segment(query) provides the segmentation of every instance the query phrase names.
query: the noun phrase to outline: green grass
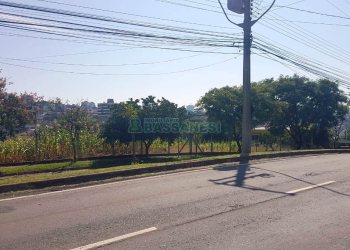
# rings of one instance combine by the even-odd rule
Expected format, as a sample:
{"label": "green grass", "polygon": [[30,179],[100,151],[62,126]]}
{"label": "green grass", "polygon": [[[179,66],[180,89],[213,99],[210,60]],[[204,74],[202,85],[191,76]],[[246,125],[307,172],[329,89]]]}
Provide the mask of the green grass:
{"label": "green grass", "polygon": [[131,166],[140,165],[140,164],[144,165],[154,163],[158,165],[160,164],[167,163],[179,162],[187,160],[193,160],[206,158],[211,159],[215,159],[215,157],[205,157],[202,155],[193,156],[187,155],[178,157],[174,156],[164,157],[137,158],[135,162],[133,159],[109,159],[82,161],[74,162],[76,163],[70,162],[54,163],[42,164],[26,165],[16,166],[0,167],[0,177],[12,176],[15,175],[32,174],[54,172],[61,172],[71,170],[96,169],[103,169],[107,168],[111,169],[116,167]]}
{"label": "green grass", "polygon": [[136,165],[120,166],[106,168],[96,169],[87,169],[73,170],[61,172],[47,173],[41,173],[29,175],[12,176],[4,178],[0,178],[0,185],[13,184],[19,183],[36,181],[45,180],[55,179],[67,177],[71,177],[92,174],[101,173],[119,170],[133,169],[143,167],[150,167],[155,164],[140,164]]}
{"label": "green grass", "polygon": [[[121,164],[115,160],[80,161],[74,163],[70,162],[46,164],[5,167],[0,167],[1,176],[0,179],[0,185],[12,184],[36,181],[78,176],[122,170],[144,168],[149,168],[162,165],[169,165],[175,163],[195,162],[213,159],[220,159],[237,158],[240,156],[236,154],[235,155],[207,156],[200,155],[196,156],[191,155],[182,156],[179,158],[173,156],[171,157],[151,157],[147,159],[139,159],[139,163],[126,162],[126,164]],[[276,151],[274,152],[264,152],[252,153],[252,155],[256,155],[277,154],[281,152]],[[306,150],[309,151],[323,151],[321,150]],[[287,152],[293,152],[292,150]]]}
{"label": "green grass", "polygon": [[21,172],[21,175],[10,176],[2,177],[0,179],[0,185],[12,184],[35,181],[55,179],[67,177],[71,177],[85,175],[115,171],[119,170],[123,170],[143,168],[149,168],[157,166],[169,165],[174,163],[178,163],[193,162],[211,159],[220,159],[231,158],[234,156],[218,156],[208,157],[198,156],[194,158],[190,156],[185,156],[179,159],[166,162],[158,163],[160,162],[146,163],[132,164],[124,165],[93,168],[94,162],[92,161],[85,161],[77,162],[73,164],[69,163],[59,163],[49,164],[33,165],[13,167],[4,167],[0,168],[2,172],[5,168],[8,172],[10,168],[15,168],[19,171],[27,167],[31,167],[32,171],[44,170],[61,169],[64,167],[68,167],[64,171],[58,172],[44,173],[40,173],[30,174]]}

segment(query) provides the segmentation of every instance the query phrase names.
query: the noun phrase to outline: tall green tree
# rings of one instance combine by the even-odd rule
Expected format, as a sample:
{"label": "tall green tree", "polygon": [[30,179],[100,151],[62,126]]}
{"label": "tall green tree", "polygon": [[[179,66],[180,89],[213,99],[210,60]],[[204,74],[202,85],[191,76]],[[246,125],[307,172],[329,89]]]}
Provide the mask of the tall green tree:
{"label": "tall green tree", "polygon": [[[151,146],[156,139],[160,139],[171,143],[180,135],[175,133],[153,130],[149,132],[143,133],[142,128],[145,127],[144,119],[161,118],[177,118],[181,121],[186,120],[187,110],[183,107],[179,107],[175,104],[164,98],[158,100],[153,96],[149,96],[140,100],[135,100],[131,99],[126,102],[115,104],[112,110],[112,115],[103,126],[102,131],[102,136],[107,139],[105,140],[113,146],[117,140],[122,143],[127,143],[131,142],[133,137],[141,141],[144,146],[146,155],[148,155]],[[131,122],[137,122],[136,126],[140,126],[141,131],[134,134],[130,130]]]}
{"label": "tall green tree", "polygon": [[12,136],[24,130],[25,126],[29,119],[25,104],[21,98],[17,94],[13,93],[7,93],[6,87],[8,83],[6,78],[0,78],[0,140],[5,140],[7,137]]}
{"label": "tall green tree", "polygon": [[59,118],[58,123],[60,127],[68,131],[70,137],[72,148],[73,160],[75,163],[80,156],[80,139],[81,133],[85,130],[91,130],[96,127],[96,123],[97,124],[87,111],[79,105],[73,105],[70,109],[64,112]]}
{"label": "tall green tree", "polygon": [[102,137],[106,138],[106,142],[110,144],[113,150],[113,155],[115,152],[115,144],[117,140],[121,143],[128,143],[132,141],[132,135],[129,131],[130,120],[138,118],[141,110],[141,107],[138,99],[135,100],[131,99],[127,101],[115,104],[112,108],[111,115],[102,128],[101,133]]}
{"label": "tall green tree", "polygon": [[342,91],[338,87],[337,83],[324,79],[316,81],[316,88],[315,92],[316,94],[314,99],[315,103],[314,102],[313,123],[312,129],[313,135],[313,143],[318,146],[323,147],[330,147],[330,129],[336,127],[344,121],[345,115],[349,112],[347,103],[347,98]]}
{"label": "tall green tree", "polygon": [[[215,137],[233,140],[236,142],[239,152],[241,152],[241,144],[242,108],[243,94],[242,87],[233,86],[233,87],[228,86],[220,88],[215,88],[206,93],[198,102],[196,105],[206,111],[209,121],[221,122],[222,134],[217,136]],[[253,127],[260,125],[265,125],[269,119],[269,115],[275,108],[274,103],[271,99],[268,85],[264,85],[259,83],[254,83],[252,86],[251,96],[252,94],[252,121]],[[272,81],[266,79],[266,83]]]}
{"label": "tall green tree", "polygon": [[[178,105],[164,98],[158,100],[153,96],[149,96],[142,99],[142,108],[140,116],[143,126],[144,118],[174,118],[179,119],[180,123],[186,120],[187,116],[187,112],[184,107],[178,107]],[[162,140],[167,141],[170,145],[179,135],[179,134],[168,132],[161,132],[155,131],[151,133],[142,133],[142,138],[145,148],[145,152],[147,156],[149,154],[149,150],[154,141],[158,138]]]}
{"label": "tall green tree", "polygon": [[[163,116],[160,114],[159,103],[154,96],[149,96],[145,98],[142,98],[142,109],[140,117],[142,124],[143,127],[145,127],[144,124],[145,119],[152,118],[160,118]],[[149,150],[154,141],[160,136],[160,133],[156,133],[152,132],[150,133],[143,133],[142,136],[142,142],[144,143],[145,149],[145,154],[149,156]],[[166,114],[168,116],[169,114],[170,113]]]}
{"label": "tall green tree", "polygon": [[197,106],[205,110],[209,121],[214,122],[220,122],[222,132],[226,138],[231,138],[236,141],[238,148],[239,152],[241,152],[241,130],[242,108],[242,92],[241,88],[237,87],[231,87],[227,86],[222,88],[215,88],[206,93],[202,98],[198,101]]}
{"label": "tall green tree", "polygon": [[271,117],[268,125],[271,132],[276,134],[286,132],[290,135],[294,143],[295,148],[298,149],[305,147],[312,143],[325,147],[329,146],[328,132],[330,128],[334,126],[343,119],[345,115],[348,111],[345,103],[347,99],[339,89],[337,84],[326,80],[312,81],[307,78],[295,75],[293,76],[282,76],[278,79],[270,84],[271,97],[276,104],[276,110],[271,113]]}
{"label": "tall green tree", "polygon": [[315,91],[314,83],[308,81],[308,78],[296,76],[290,77],[285,77],[281,76],[280,78],[272,83],[271,94],[278,108],[271,115],[271,119],[269,125],[270,131],[273,133],[281,133],[285,131],[290,134],[296,148],[299,149],[306,143],[306,137],[310,135],[309,131],[312,124],[312,120],[311,116],[313,111],[313,106]]}

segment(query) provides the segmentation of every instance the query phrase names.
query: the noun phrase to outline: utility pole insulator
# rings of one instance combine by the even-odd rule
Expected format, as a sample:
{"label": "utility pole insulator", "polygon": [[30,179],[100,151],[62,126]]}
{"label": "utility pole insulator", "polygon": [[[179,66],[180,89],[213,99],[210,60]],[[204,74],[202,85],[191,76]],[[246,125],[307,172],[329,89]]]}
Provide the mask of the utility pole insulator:
{"label": "utility pole insulator", "polygon": [[227,6],[229,10],[238,14],[243,14],[244,12],[244,0],[228,0],[227,2]]}

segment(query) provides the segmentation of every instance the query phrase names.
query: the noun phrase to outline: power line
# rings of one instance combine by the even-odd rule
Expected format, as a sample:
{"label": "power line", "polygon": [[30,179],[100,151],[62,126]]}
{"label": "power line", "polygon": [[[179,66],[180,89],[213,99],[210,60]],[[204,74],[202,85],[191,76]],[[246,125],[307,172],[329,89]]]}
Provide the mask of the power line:
{"label": "power line", "polygon": [[[262,23],[269,24],[268,28],[269,28],[285,36],[302,44],[317,50],[317,51],[327,55],[337,60],[341,60],[343,57],[342,61],[346,60],[350,60],[350,52],[349,52],[338,46],[338,45],[328,41],[320,36],[308,30],[305,30],[302,26],[292,23],[287,22],[283,25],[272,21],[264,20],[266,21]],[[282,20],[286,20],[283,17],[277,14],[270,14]]]}
{"label": "power line", "polygon": [[331,6],[341,13],[348,17],[349,17],[349,15],[341,9],[339,7],[328,0],[326,0]]}
{"label": "power line", "polygon": [[255,42],[254,47],[262,51],[270,54],[276,57],[280,60],[285,61],[315,75],[335,81],[339,82],[342,86],[350,86],[349,81],[350,83],[350,76],[347,74],[343,74],[338,70],[334,70],[333,67],[322,64],[316,63],[306,58],[301,57],[296,54],[283,50],[275,46],[273,47],[267,43],[266,43],[262,42]]}
{"label": "power line", "polygon": [[[271,39],[261,34],[255,36],[255,39],[272,48],[275,47],[279,48],[280,50],[285,51],[286,54],[291,53],[290,55],[302,61],[310,61],[312,60],[316,65],[327,68],[331,69],[337,72],[347,74],[347,72],[343,71],[331,66],[327,65],[322,61],[320,61],[313,59],[308,59],[308,56],[300,53],[299,51],[295,51],[295,50]],[[276,44],[280,45],[281,47],[276,46]]]}
{"label": "power line", "polygon": [[279,25],[277,27],[265,20],[265,24],[261,24],[291,39],[292,40],[304,45],[332,58],[345,64],[350,64],[350,58],[344,54],[341,54],[341,53],[334,50],[331,50],[318,41],[316,42],[312,41],[310,38],[303,34],[293,32],[292,33],[290,28]]}
{"label": "power line", "polygon": [[[24,10],[39,12],[43,14],[58,15],[75,18],[86,19],[96,21],[115,23],[122,25],[130,25],[134,27],[140,27],[148,29],[171,32],[172,33],[166,33],[138,31],[122,28],[109,28],[99,25],[87,25],[85,21],[78,23],[74,21],[63,21],[61,17],[59,19],[47,18],[41,18],[31,15],[22,15],[22,17],[31,18],[39,22],[34,23],[13,21],[4,21],[8,27],[47,34],[73,37],[81,39],[90,39],[108,44],[122,44],[127,46],[136,45],[140,48],[151,48],[172,49],[182,51],[212,53],[208,51],[191,50],[175,47],[169,47],[176,44],[179,46],[195,46],[199,47],[204,46],[213,46],[227,48],[233,47],[232,40],[234,37],[227,33],[202,30],[148,23],[131,20],[125,20],[102,16],[92,15],[74,12],[27,5],[21,5],[9,3],[5,1],[0,1],[0,5],[4,5],[8,7],[17,8]],[[296,66],[321,75],[320,69],[321,65],[313,63],[309,61],[304,62],[301,58],[281,50],[272,50],[272,48],[258,47],[265,53],[273,52],[280,60],[284,59]],[[325,76],[330,77],[333,73],[337,77],[344,77],[343,74],[331,67],[326,67],[326,72]],[[286,25],[282,26],[285,33],[290,36],[291,27]],[[312,47],[324,50],[324,46],[319,43],[315,43],[310,46]],[[336,49],[332,46],[331,50],[327,49],[324,53],[331,57],[331,52]],[[193,34],[193,36],[175,36],[176,33]],[[67,73],[88,74],[88,72],[70,72],[64,71],[60,73]],[[123,37],[117,42],[112,39],[115,35]],[[201,4],[192,0],[185,1],[195,4]],[[42,30],[45,28],[56,29],[55,31]],[[11,64],[12,66],[27,67],[27,66]],[[30,67],[35,69],[46,70],[41,68]],[[76,33],[67,33],[67,31],[78,32]],[[97,34],[99,35],[87,35],[88,33]],[[276,27],[275,24],[270,23],[269,25]],[[24,25],[34,27],[20,27]],[[211,6],[201,3],[202,6]],[[52,1],[39,0],[39,1],[52,2]],[[237,39],[238,45],[241,41]],[[303,37],[302,33],[298,35]],[[346,81],[342,78],[343,83]],[[164,74],[170,73],[166,71]],[[258,10],[260,5],[257,5]],[[18,14],[9,13],[14,15]]]}
{"label": "power line", "polygon": [[313,11],[309,10],[296,8],[288,6],[277,6],[280,7],[285,8],[301,12],[304,12],[312,14],[325,16],[330,17],[336,18],[345,19],[349,20],[350,18],[350,17],[346,17],[337,15],[330,14],[318,12]]}
{"label": "power line", "polygon": [[[205,24],[180,20],[171,19],[155,17],[148,16],[144,15],[140,15],[131,13],[124,12],[112,10],[108,10],[104,9],[91,7],[73,4],[61,3],[61,2],[45,0],[36,0],[42,2],[53,3],[59,5],[67,6],[69,7],[73,7],[85,9],[101,11],[102,12],[119,14],[136,17],[138,17],[156,20],[171,22],[186,24],[201,26],[214,28],[218,28],[232,30],[232,27],[216,26],[218,25]],[[214,1],[209,1],[212,2]]]}
{"label": "power line", "polygon": [[[171,50],[175,51],[188,52],[200,53],[215,54],[232,54],[232,52],[224,52],[208,50],[193,49],[189,49],[177,47],[171,47],[160,44],[156,45],[156,44],[152,45],[146,44],[140,44],[133,42],[134,43],[126,42],[125,44],[125,40],[124,38],[123,42],[114,42],[110,44],[119,45],[127,45],[138,46],[134,48],[137,48],[142,49],[140,48],[154,49]],[[16,27],[0,24],[0,26],[10,27],[19,29],[24,30],[31,30],[37,32],[46,34],[50,34],[62,36],[74,37],[78,37],[73,35],[67,34],[50,32],[46,31],[39,30],[26,28]],[[90,39],[85,37],[84,39]],[[201,47],[199,46],[197,45],[197,47]]]}
{"label": "power line", "polygon": [[286,5],[282,6],[277,6],[279,5],[274,6],[272,10],[271,9],[270,13],[275,11],[279,9],[285,8],[285,6],[287,7],[288,6],[288,7],[294,5],[298,4],[302,2],[304,2],[307,0],[299,0],[294,2],[293,2],[287,5]]}
{"label": "power line", "polygon": [[[4,1],[0,1],[0,5],[3,5],[16,8],[25,9],[47,13],[71,16],[71,17],[84,18],[100,21],[115,22],[124,25],[140,26],[139,27],[177,32],[198,35],[202,37],[183,37],[167,34],[138,32],[122,29],[114,29],[93,25],[89,25],[73,22],[68,22],[50,18],[41,18],[25,15],[11,14],[16,16],[49,22],[57,22],[59,25],[25,22],[2,20],[3,23],[20,25],[33,26],[37,29],[38,27],[51,28],[71,31],[84,32],[89,32],[106,35],[116,35],[123,36],[123,42],[129,42],[133,39],[141,37],[144,38],[143,42],[159,42],[162,40],[172,43],[178,43],[190,45],[190,44],[200,46],[224,46],[231,47],[233,37],[221,32],[198,30],[179,27],[159,25],[147,23],[116,19],[102,16],[88,16],[87,14],[71,12],[67,12],[60,10],[44,8],[35,6],[12,4]],[[221,40],[217,37],[230,38],[230,40]],[[206,38],[205,36],[213,36],[215,39]],[[26,29],[28,30],[35,31],[35,29]],[[224,45],[225,41],[228,44]],[[17,28],[13,26],[7,26],[11,27]]]}
{"label": "power line", "polygon": [[[49,8],[45,8],[36,6],[20,4],[16,4],[4,1],[0,1],[0,5],[15,8],[24,9],[41,12],[54,14],[80,18],[89,19],[97,21],[109,22],[121,24],[125,25],[129,25],[155,29],[160,29],[179,32],[188,32],[186,33],[192,32],[197,33],[204,30],[184,28],[185,27],[178,27],[166,25],[162,25],[143,22],[131,21],[113,18],[111,17],[95,15],[88,14],[62,10]],[[218,33],[220,32],[210,31],[212,33]]]}
{"label": "power line", "polygon": [[[15,58],[1,57],[0,55],[0,59],[5,60],[15,61],[26,62],[44,64],[58,65],[71,66],[92,67],[118,67],[131,66],[150,65],[168,63],[181,60],[198,57],[204,55],[204,53],[201,53],[193,55],[190,56],[180,57],[164,60],[148,62],[131,63],[115,64],[83,64],[73,63],[57,62],[45,61],[26,59]],[[240,54],[238,53],[230,53],[233,54]]]}
{"label": "power line", "polygon": [[209,12],[222,14],[221,11],[217,10],[210,9],[202,7],[195,6],[188,4],[181,3],[177,2],[175,2],[168,0],[156,0],[156,1],[170,4],[180,6],[194,9],[199,10],[203,10]]}
{"label": "power line", "polygon": [[[67,25],[80,26],[89,28],[100,29],[111,31],[117,31],[117,29],[115,28],[111,28],[98,26],[94,25],[90,25],[74,22],[70,22],[54,19],[45,18],[41,18],[33,16],[15,14],[0,12],[2,14],[4,14],[17,17],[28,18],[36,20],[52,22],[54,22]],[[162,27],[150,26],[144,26],[143,24],[139,24],[139,26],[148,28],[152,28],[163,29],[168,31],[172,31],[200,35],[204,35],[213,36],[217,37],[219,35],[222,37],[230,37],[231,34],[227,33],[210,31],[199,30],[187,29],[182,29],[182,30],[177,27],[172,27],[172,29]],[[136,25],[138,24],[127,22],[120,22],[121,24],[132,25]]]}
{"label": "power line", "polygon": [[298,23],[309,24],[320,25],[331,26],[348,27],[350,26],[350,24],[331,23],[319,22],[306,21],[296,20],[285,19],[271,18],[265,18],[265,19],[273,21],[278,21],[292,23]]}
{"label": "power line", "polygon": [[232,57],[230,58],[222,61],[197,67],[191,68],[175,71],[166,72],[158,73],[103,73],[83,72],[71,71],[57,70],[42,68],[29,66],[21,65],[10,63],[8,63],[0,61],[0,65],[1,64],[23,68],[37,70],[50,72],[61,73],[80,75],[84,75],[103,76],[155,76],[168,75],[182,73],[197,70],[214,66],[225,63],[232,60],[236,58],[237,57]]}

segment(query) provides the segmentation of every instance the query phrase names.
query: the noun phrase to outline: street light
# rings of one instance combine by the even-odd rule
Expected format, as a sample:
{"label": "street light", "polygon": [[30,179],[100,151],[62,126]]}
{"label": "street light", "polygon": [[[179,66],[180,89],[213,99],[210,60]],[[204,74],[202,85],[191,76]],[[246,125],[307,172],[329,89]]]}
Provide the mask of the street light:
{"label": "street light", "polygon": [[244,12],[244,5],[243,0],[228,0],[227,2],[227,6],[229,10],[238,14],[243,14]]}

